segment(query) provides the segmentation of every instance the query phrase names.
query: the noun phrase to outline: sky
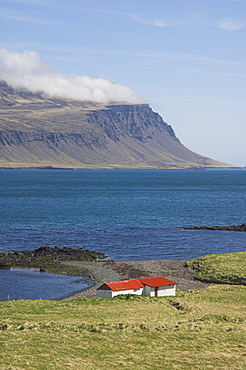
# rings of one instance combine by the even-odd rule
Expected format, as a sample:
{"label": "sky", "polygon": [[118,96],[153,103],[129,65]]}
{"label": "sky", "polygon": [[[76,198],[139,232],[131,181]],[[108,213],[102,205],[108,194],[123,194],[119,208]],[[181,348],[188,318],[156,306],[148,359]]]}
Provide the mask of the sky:
{"label": "sky", "polygon": [[172,126],[177,136],[183,144],[191,150],[208,157],[227,163],[246,167],[246,0],[129,0],[0,0],[0,77],[13,85],[19,84],[31,89],[43,89],[51,95],[66,96],[78,99],[89,99],[106,103],[110,101],[128,101],[132,103],[149,103],[152,109],[160,114],[165,121]]}

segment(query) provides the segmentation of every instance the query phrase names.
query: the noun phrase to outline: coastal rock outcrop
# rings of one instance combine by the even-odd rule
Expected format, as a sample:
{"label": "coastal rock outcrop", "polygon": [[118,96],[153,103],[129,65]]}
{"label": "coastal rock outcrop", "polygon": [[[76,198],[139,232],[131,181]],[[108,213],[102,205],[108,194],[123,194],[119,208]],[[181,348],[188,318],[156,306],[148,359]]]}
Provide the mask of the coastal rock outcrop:
{"label": "coastal rock outcrop", "polygon": [[194,230],[218,230],[229,231],[233,231],[246,232],[246,224],[241,224],[241,225],[223,226],[198,226],[185,228],[185,229]]}
{"label": "coastal rock outcrop", "polygon": [[50,269],[61,262],[68,261],[87,261],[94,262],[100,260],[104,260],[107,256],[101,252],[91,251],[81,248],[76,249],[67,247],[61,248],[55,247],[43,246],[39,248],[32,251],[28,250],[21,251],[1,252],[0,255],[0,268],[5,269],[15,267],[38,268],[42,270]]}

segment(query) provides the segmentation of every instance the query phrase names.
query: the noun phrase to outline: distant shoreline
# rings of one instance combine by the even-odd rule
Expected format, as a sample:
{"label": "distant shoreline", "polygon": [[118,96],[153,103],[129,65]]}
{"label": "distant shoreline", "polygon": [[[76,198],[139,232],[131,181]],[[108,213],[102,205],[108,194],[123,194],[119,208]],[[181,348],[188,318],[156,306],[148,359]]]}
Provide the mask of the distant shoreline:
{"label": "distant shoreline", "polygon": [[179,168],[175,167],[171,168],[145,167],[135,167],[137,168],[129,167],[95,167],[72,167],[40,166],[35,166],[25,167],[27,166],[19,167],[7,167],[0,166],[0,170],[76,170],[130,170],[176,170],[180,171],[181,170],[193,170],[197,171],[210,170],[246,170],[246,167],[242,166],[217,167],[195,167]]}

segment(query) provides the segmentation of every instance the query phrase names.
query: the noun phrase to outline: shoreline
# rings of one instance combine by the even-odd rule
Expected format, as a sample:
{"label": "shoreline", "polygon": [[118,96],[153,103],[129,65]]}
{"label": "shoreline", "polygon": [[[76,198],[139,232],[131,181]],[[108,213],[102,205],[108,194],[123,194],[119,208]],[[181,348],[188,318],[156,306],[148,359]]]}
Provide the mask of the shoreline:
{"label": "shoreline", "polygon": [[162,276],[177,282],[177,288],[182,291],[185,291],[193,289],[202,289],[209,285],[208,283],[204,283],[195,279],[195,275],[188,266],[186,260],[147,260],[143,261],[107,261],[99,262],[67,261],[62,263],[83,270],[85,269],[90,272],[90,280],[93,285],[78,292],[69,294],[57,299],[60,301],[67,301],[75,298],[84,297],[95,297],[97,288],[105,282],[147,277],[156,276]]}
{"label": "shoreline", "polygon": [[86,250],[82,248],[77,249],[67,248],[53,248],[46,246],[32,251],[27,250],[21,251],[4,252],[0,253],[0,268],[4,269],[15,268],[31,268],[38,269],[41,273],[46,271],[60,275],[79,276],[86,278],[88,283],[92,285],[76,292],[72,292],[58,298],[53,298],[56,300],[68,300],[79,297],[95,297],[97,288],[105,282],[133,279],[157,276],[162,276],[174,281],[178,284],[178,289],[181,290],[201,289],[208,285],[196,280],[194,272],[188,266],[187,260],[158,260],[122,261],[106,260],[107,256],[104,253]]}

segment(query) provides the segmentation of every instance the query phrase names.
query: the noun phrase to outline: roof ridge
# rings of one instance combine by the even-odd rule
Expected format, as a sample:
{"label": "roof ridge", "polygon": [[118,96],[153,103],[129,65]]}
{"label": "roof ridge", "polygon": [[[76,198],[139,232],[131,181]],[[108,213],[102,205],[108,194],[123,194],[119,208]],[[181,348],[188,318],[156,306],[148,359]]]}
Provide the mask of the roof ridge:
{"label": "roof ridge", "polygon": [[106,282],[101,286],[97,289],[103,289],[101,288],[105,285],[110,289],[115,291],[119,290],[136,289],[142,288],[146,285],[153,287],[164,286],[172,285],[177,284],[177,283],[170,280],[161,276],[155,276],[157,277],[152,277],[136,279],[120,280],[118,281]]}

